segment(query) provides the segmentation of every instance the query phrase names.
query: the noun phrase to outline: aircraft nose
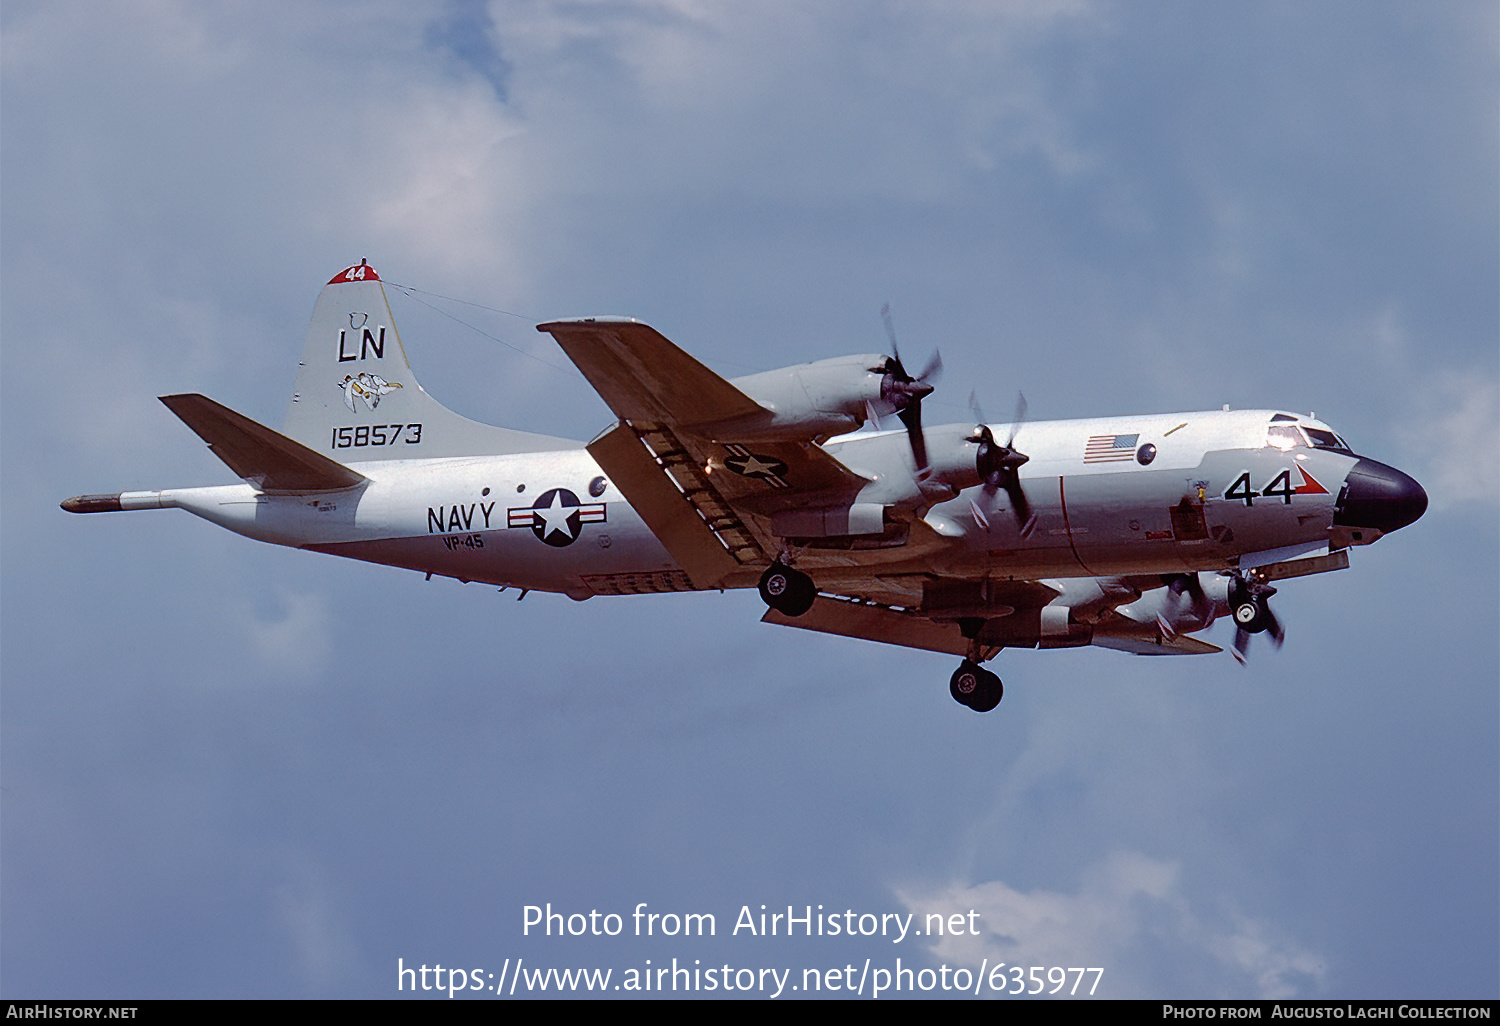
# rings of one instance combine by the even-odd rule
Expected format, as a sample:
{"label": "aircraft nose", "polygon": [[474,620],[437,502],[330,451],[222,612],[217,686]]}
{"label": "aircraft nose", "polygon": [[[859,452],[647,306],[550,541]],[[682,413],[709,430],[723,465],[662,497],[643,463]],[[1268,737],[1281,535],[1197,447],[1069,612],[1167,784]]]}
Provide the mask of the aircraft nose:
{"label": "aircraft nose", "polygon": [[1357,528],[1371,528],[1388,533],[1410,524],[1422,516],[1428,506],[1428,497],[1421,485],[1407,474],[1373,460],[1361,458],[1348,474],[1334,519],[1334,524]]}

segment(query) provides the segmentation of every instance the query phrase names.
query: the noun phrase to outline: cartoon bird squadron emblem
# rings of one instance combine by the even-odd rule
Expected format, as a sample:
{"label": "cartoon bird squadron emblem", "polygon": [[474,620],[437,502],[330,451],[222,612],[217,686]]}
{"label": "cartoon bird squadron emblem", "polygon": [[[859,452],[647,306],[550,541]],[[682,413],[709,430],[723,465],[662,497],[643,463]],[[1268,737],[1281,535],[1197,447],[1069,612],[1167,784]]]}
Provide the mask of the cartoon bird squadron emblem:
{"label": "cartoon bird squadron emblem", "polygon": [[367,372],[362,372],[357,375],[348,375],[336,386],[343,390],[345,404],[352,412],[357,412],[355,398],[362,400],[368,409],[372,411],[378,407],[381,397],[404,386],[397,382],[389,382],[380,376]]}

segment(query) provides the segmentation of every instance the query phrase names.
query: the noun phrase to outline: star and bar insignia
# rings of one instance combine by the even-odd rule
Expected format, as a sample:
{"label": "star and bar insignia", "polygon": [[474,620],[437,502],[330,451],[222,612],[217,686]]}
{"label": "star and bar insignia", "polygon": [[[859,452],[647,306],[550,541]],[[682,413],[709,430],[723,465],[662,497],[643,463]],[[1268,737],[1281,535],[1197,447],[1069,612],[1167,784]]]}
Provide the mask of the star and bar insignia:
{"label": "star and bar insignia", "polygon": [[508,528],[530,528],[539,540],[556,547],[566,546],[577,540],[583,524],[606,522],[606,503],[582,504],[576,494],[567,489],[558,488],[545,491],[531,507],[509,508],[508,513]]}
{"label": "star and bar insignia", "polygon": [[770,456],[754,454],[743,446],[735,444],[727,444],[723,446],[730,455],[724,459],[724,466],[736,474],[766,481],[778,488],[788,488],[788,484],[784,478],[789,468],[785,462]]}

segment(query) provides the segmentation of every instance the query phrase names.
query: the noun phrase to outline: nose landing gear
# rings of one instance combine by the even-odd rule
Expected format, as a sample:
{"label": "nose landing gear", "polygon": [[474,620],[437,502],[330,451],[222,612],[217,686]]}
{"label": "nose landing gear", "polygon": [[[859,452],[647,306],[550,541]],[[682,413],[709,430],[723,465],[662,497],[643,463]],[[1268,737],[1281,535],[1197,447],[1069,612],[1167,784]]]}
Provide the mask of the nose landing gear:
{"label": "nose landing gear", "polygon": [[1229,599],[1236,628],[1235,637],[1231,651],[1238,662],[1245,664],[1250,635],[1269,632],[1272,642],[1279,648],[1284,638],[1284,629],[1268,603],[1269,598],[1276,593],[1276,589],[1256,576],[1236,576],[1230,590]]}

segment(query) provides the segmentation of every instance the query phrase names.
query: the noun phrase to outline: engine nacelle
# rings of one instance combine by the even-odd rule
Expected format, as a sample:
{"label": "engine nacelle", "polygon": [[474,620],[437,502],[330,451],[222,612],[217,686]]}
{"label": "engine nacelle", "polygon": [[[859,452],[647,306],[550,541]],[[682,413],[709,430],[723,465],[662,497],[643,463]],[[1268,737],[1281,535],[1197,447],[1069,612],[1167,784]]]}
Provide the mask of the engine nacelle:
{"label": "engine nacelle", "polygon": [[894,393],[886,356],[866,354],[833,358],[733,379],[732,384],[765,408],[766,414],[705,426],[712,432],[746,442],[780,440],[822,440],[859,429],[867,419],[867,406],[883,417],[900,408],[891,400]]}
{"label": "engine nacelle", "polygon": [[[1116,610],[1120,615],[1141,624],[1164,624],[1176,633],[1188,633],[1205,629],[1221,616],[1227,615],[1230,609],[1230,592],[1232,585],[1230,578],[1215,574],[1202,573],[1195,575],[1180,575],[1164,587],[1147,592],[1137,601],[1119,606]],[[1197,592],[1187,586],[1190,576],[1196,576]]]}
{"label": "engine nacelle", "polygon": [[973,429],[962,425],[944,425],[924,431],[929,469],[927,477],[950,486],[954,493],[981,483],[984,479],[979,469],[980,446],[971,439]]}

